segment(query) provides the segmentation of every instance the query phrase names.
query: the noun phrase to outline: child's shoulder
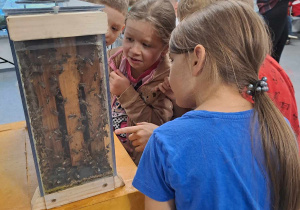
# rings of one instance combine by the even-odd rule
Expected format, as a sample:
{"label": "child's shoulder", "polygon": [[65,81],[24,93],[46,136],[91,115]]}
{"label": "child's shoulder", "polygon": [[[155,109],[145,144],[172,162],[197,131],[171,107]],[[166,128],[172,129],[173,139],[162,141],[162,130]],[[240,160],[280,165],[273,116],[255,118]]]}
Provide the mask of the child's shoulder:
{"label": "child's shoulder", "polygon": [[189,144],[206,145],[210,145],[212,148],[216,146],[221,142],[234,142],[238,143],[248,139],[250,142],[250,134],[251,130],[250,127],[252,120],[253,110],[249,110],[240,112],[227,113],[203,111],[199,110],[194,110],[188,112],[181,117],[168,122],[155,129],[153,135],[154,143],[163,148],[177,148],[178,142],[182,145]]}
{"label": "child's shoulder", "polygon": [[164,80],[164,78],[169,76],[170,70],[170,64],[168,59],[163,59],[159,64],[157,67],[153,76],[153,78],[157,78],[155,79],[160,81],[160,82]]}
{"label": "child's shoulder", "polygon": [[186,113],[181,117],[177,118],[162,125],[154,131],[164,134],[170,133],[174,135],[174,133],[178,133],[179,136],[181,133],[192,132],[199,132],[203,134],[208,133],[212,130],[215,130],[217,125],[221,129],[226,130],[227,128],[230,129],[235,126],[237,128],[243,128],[244,125],[248,125],[253,115],[253,109],[245,111],[237,112],[215,112],[200,110],[193,110]]}

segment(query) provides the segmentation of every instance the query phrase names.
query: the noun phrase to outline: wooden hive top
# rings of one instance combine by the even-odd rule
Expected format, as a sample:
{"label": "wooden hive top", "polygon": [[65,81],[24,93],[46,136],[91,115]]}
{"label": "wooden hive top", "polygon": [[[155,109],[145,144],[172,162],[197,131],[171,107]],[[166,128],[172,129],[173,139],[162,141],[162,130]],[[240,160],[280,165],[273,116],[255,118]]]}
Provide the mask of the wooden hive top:
{"label": "wooden hive top", "polygon": [[106,13],[99,11],[93,11],[89,12],[77,12],[69,13],[47,14],[24,15],[16,16],[8,16],[7,19],[8,30],[10,35],[11,40],[16,41],[36,40],[43,39],[59,38],[80,36],[101,34],[105,34],[107,30],[107,17]]}

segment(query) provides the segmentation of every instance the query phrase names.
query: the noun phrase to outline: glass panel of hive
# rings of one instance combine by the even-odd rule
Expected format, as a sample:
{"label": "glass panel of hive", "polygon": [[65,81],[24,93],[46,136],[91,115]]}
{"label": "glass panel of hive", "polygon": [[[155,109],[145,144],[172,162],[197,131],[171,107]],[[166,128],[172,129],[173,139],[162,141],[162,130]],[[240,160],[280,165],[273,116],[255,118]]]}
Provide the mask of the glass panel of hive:
{"label": "glass panel of hive", "polygon": [[84,36],[35,40],[14,42],[15,49],[23,87],[25,95],[25,99],[32,131],[42,184],[45,194],[51,193],[88,182],[103,177],[113,175],[112,158],[110,147],[111,136],[106,78],[105,74],[102,35],[89,35]]}

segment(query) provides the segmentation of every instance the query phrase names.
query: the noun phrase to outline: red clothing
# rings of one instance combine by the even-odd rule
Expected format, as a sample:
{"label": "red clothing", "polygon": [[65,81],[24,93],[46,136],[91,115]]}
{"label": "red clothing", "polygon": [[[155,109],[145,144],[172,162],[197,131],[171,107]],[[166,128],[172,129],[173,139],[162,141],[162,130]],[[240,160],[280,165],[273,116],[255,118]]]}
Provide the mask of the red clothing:
{"label": "red clothing", "polygon": [[300,0],[297,0],[293,2],[292,5],[292,16],[300,16]]}
{"label": "red clothing", "polygon": [[269,80],[267,80],[269,88],[268,94],[277,107],[281,112],[289,121],[298,138],[298,145],[300,145],[299,124],[297,106],[295,96],[294,88],[288,76],[282,67],[278,63],[278,62],[268,55],[265,60],[260,69],[259,74],[259,79],[265,76]]}

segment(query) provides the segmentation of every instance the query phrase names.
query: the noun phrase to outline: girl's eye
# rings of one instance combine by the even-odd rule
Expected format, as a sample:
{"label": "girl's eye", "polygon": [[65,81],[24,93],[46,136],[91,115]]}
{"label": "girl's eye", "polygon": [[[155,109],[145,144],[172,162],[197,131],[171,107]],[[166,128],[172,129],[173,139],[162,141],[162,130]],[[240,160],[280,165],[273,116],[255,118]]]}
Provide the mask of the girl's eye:
{"label": "girl's eye", "polygon": [[129,37],[126,37],[126,41],[127,39],[130,43],[131,41],[132,43],[133,39]]}
{"label": "girl's eye", "polygon": [[145,43],[143,43],[143,46],[146,47],[150,47],[150,45]]}
{"label": "girl's eye", "polygon": [[117,33],[118,29],[118,28],[115,27],[111,27],[113,31],[116,31]]}

